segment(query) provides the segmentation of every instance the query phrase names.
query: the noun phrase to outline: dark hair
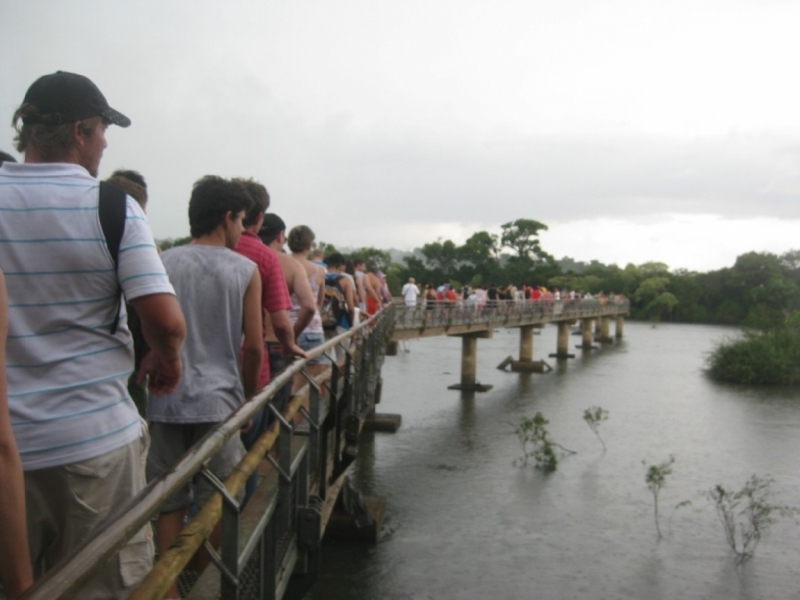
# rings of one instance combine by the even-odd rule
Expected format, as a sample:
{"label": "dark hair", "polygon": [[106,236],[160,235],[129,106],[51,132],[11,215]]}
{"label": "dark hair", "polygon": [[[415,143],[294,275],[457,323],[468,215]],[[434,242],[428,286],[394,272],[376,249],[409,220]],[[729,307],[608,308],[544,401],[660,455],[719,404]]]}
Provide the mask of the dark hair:
{"label": "dark hair", "polygon": [[139,184],[125,177],[117,175],[113,175],[106,180],[106,181],[122,189],[130,196],[135,199],[144,211],[147,201],[147,194],[146,189]]}
{"label": "dark hair", "polygon": [[364,259],[360,257],[355,257],[352,259],[353,261],[354,266],[358,266],[365,263]]}
{"label": "dark hair", "polygon": [[0,165],[1,165],[5,162],[11,162],[15,163],[17,162],[15,158],[11,155],[2,151],[0,151]]}
{"label": "dark hair", "polygon": [[342,254],[338,252],[334,252],[325,257],[324,262],[330,267],[337,268],[341,266],[346,264],[345,258]]}
{"label": "dark hair", "polygon": [[351,275],[355,275],[354,263],[351,259],[347,259],[345,265],[346,265],[345,270],[345,272]]}
{"label": "dark hair", "polygon": [[146,193],[147,187],[146,181],[142,174],[137,171],[133,170],[125,169],[117,169],[112,173],[111,177],[122,177],[127,179],[137,184],[143,188]]}
{"label": "dark hair", "polygon": [[229,211],[236,215],[251,208],[252,204],[251,197],[246,193],[241,185],[217,176],[209,175],[198,180],[193,187],[188,209],[191,236],[195,239],[212,232],[223,222],[226,215]]}
{"label": "dark hair", "polygon": [[286,227],[285,223],[279,216],[274,213],[266,213],[263,222],[258,234],[264,244],[269,245],[276,240],[281,231],[285,231]]}
{"label": "dark hair", "polygon": [[125,190],[127,194],[134,198],[144,210],[148,201],[147,187],[145,179],[139,172],[133,170],[117,169],[106,181],[115,185]]}
{"label": "dark hair", "polygon": [[304,225],[299,225],[291,229],[288,235],[287,242],[289,247],[292,252],[297,253],[310,249],[315,239],[315,235],[309,227]]}
{"label": "dark hair", "polygon": [[253,179],[235,178],[232,181],[236,184],[241,186],[251,199],[252,203],[251,207],[247,212],[243,220],[244,227],[250,227],[256,224],[261,215],[265,213],[269,206],[270,202],[270,196],[265,186]]}

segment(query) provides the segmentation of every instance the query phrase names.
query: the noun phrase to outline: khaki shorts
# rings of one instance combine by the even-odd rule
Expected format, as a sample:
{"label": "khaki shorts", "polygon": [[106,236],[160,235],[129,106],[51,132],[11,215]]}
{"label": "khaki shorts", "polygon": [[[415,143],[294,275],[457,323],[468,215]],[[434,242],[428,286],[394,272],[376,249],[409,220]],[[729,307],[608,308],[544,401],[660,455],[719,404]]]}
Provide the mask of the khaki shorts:
{"label": "khaki shorts", "polygon": [[[142,489],[145,484],[144,462],[149,444],[146,422],[142,421],[142,436],[130,444],[94,458],[66,465],[25,472],[25,490],[29,539],[34,575],[37,579],[58,561],[78,547],[93,531],[95,526]],[[147,524],[128,541],[127,545],[74,597],[80,599],[126,599],[152,568],[154,550],[151,524]]]}
{"label": "khaki shorts", "polygon": [[[151,481],[174,466],[195,443],[201,439],[212,429],[217,427],[219,423],[174,424],[153,422],[150,425],[152,438],[151,447],[147,461],[147,480]],[[194,491],[194,499],[198,507],[202,507],[216,490],[202,475],[198,474],[181,490],[169,498],[161,507],[161,512],[171,512],[188,506],[192,499],[192,487]],[[223,482],[245,455],[245,450],[239,435],[234,435],[222,449],[207,463],[210,471]]]}

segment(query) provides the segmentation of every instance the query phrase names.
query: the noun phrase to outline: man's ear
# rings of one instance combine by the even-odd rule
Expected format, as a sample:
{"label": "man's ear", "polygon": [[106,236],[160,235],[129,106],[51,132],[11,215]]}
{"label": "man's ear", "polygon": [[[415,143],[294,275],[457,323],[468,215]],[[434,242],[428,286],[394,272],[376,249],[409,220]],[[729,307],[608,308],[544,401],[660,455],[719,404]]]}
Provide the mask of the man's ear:
{"label": "man's ear", "polygon": [[77,145],[81,147],[85,146],[87,137],[82,130],[80,121],[76,121],[73,125],[73,137]]}

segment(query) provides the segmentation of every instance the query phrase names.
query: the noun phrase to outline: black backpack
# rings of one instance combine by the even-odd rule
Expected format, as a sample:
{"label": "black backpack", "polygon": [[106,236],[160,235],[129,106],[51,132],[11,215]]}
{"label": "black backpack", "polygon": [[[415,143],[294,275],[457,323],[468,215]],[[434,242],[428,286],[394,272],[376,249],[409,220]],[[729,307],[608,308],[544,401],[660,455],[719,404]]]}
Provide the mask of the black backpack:
{"label": "black backpack", "polygon": [[[121,188],[101,180],[99,192],[99,204],[98,208],[100,224],[105,238],[108,249],[113,261],[115,274],[117,273],[119,264],[119,250],[125,227],[126,209],[126,192]],[[122,290],[118,283],[116,318],[111,323],[110,332],[113,336],[117,330],[122,304]]]}
{"label": "black backpack", "polygon": [[333,331],[339,324],[343,316],[347,314],[347,307],[344,292],[340,282],[344,275],[326,274],[325,281],[325,295],[322,308],[320,314],[324,330]]}

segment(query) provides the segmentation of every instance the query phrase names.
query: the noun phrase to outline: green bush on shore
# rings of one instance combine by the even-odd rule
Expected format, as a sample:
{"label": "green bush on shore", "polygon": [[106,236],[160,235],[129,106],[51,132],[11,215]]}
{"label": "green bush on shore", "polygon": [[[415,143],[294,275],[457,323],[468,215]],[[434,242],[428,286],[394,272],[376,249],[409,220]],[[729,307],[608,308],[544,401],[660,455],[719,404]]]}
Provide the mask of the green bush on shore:
{"label": "green bush on shore", "polygon": [[708,370],[711,377],[720,381],[751,384],[772,384],[795,385],[800,383],[800,332],[792,327],[755,332],[746,332],[743,338],[722,343],[714,350],[709,359]]}

